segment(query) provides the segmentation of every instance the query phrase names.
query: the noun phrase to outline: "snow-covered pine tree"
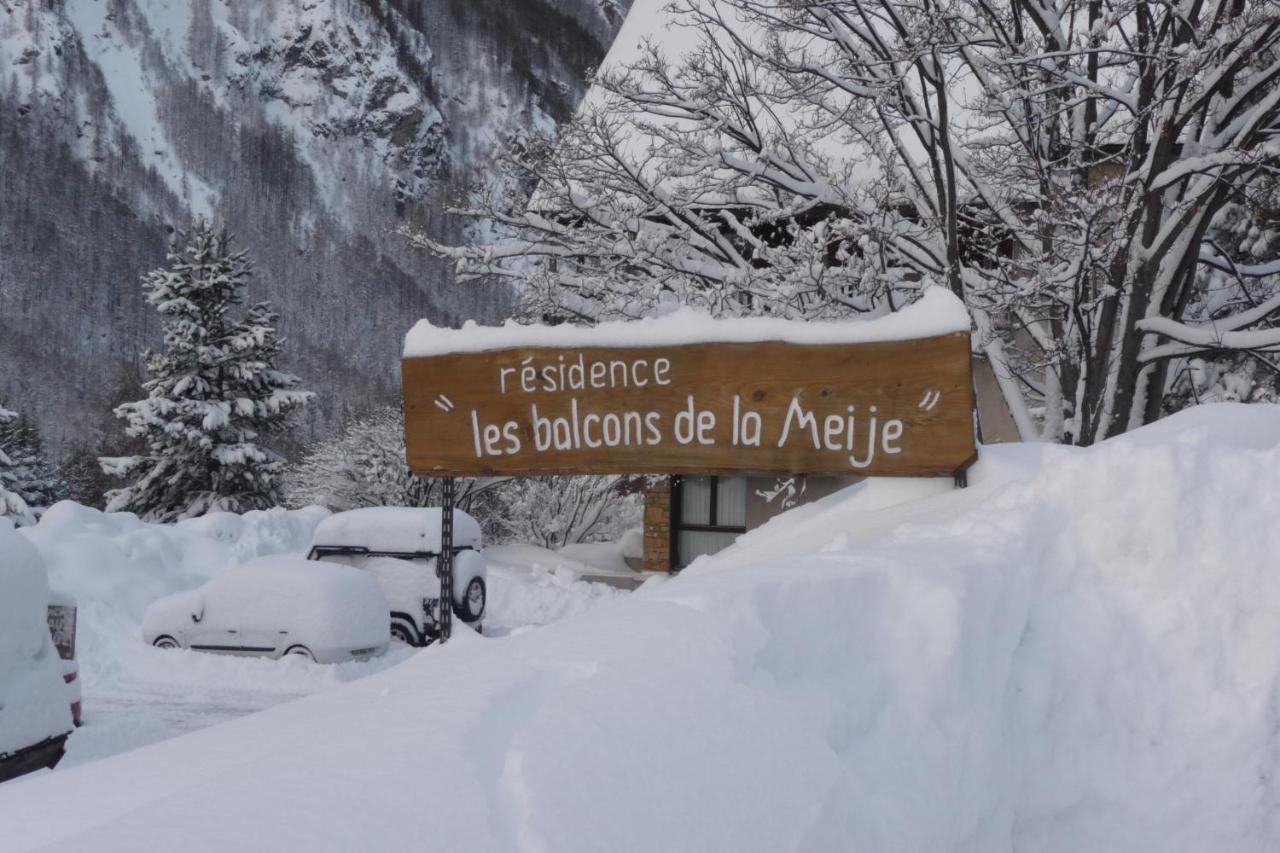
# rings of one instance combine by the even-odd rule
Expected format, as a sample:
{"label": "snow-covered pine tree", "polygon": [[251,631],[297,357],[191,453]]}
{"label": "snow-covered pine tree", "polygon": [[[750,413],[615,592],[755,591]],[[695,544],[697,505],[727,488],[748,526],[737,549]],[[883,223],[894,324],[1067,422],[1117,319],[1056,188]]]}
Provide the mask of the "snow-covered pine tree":
{"label": "snow-covered pine tree", "polygon": [[[12,483],[16,478],[17,466],[0,445],[0,518],[7,518],[19,525],[32,524],[34,520],[29,507],[20,495],[13,490]],[[18,418],[16,413],[0,406],[0,425],[7,425]]]}
{"label": "snow-covered pine tree", "polygon": [[0,472],[0,479],[9,491],[19,496],[30,509],[46,508],[69,496],[69,489],[57,465],[48,458],[38,426],[30,418],[9,412],[9,416],[0,423],[0,450],[8,461]]}
{"label": "snow-covered pine tree", "polygon": [[233,250],[231,235],[199,220],[188,234],[178,236],[168,257],[169,267],[153,271],[143,279],[147,299],[163,316],[164,352],[144,352],[148,374],[146,399],[117,406],[116,415],[128,422],[127,434],[145,440],[147,450],[140,455],[101,459],[104,470],[113,475],[132,478],[131,484],[108,494],[107,511],[132,511],[151,521],[169,521],[217,510],[241,512],[280,505],[284,459],[258,441],[282,430],[294,412],[314,396],[298,388],[301,380],[274,367],[283,343],[275,330],[278,317],[266,302],[251,306],[240,320],[230,317],[253,273],[247,252]]}
{"label": "snow-covered pine tree", "polygon": [[616,476],[577,476],[516,477],[505,483],[495,498],[501,510],[495,520],[496,531],[490,537],[498,543],[530,543],[552,549],[585,542],[616,541],[627,529],[640,525],[643,508],[638,492],[629,486],[628,478]]}

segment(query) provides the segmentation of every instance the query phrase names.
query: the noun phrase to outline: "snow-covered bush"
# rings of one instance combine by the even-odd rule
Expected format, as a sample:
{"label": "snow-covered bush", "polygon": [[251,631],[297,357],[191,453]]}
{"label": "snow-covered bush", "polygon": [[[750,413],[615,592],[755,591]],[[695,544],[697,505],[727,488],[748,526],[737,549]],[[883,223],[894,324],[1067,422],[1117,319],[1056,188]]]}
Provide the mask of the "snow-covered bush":
{"label": "snow-covered bush", "polygon": [[615,476],[549,476],[514,478],[503,485],[496,498],[500,514],[496,541],[534,544],[551,549],[584,542],[615,541],[627,530],[638,523],[642,507],[638,492],[628,488],[629,479]]}
{"label": "snow-covered bush", "polygon": [[[338,434],[314,445],[288,474],[288,505],[297,508],[315,505],[337,512],[368,507],[393,506],[423,507],[440,505],[440,480],[414,476],[406,463],[403,416],[399,407],[387,405],[351,422]],[[503,480],[459,478],[457,498],[460,507],[468,511],[479,509]]]}
{"label": "snow-covered bush", "polygon": [[414,477],[406,464],[403,418],[398,408],[389,406],[375,411],[350,423],[337,435],[317,443],[291,470],[288,476],[290,507],[318,505],[336,512],[374,506],[428,506],[434,491],[434,481]]}
{"label": "snow-covered bush", "polygon": [[231,318],[229,310],[243,301],[243,291],[253,272],[246,252],[233,250],[231,236],[199,220],[188,235],[180,235],[168,257],[170,267],[153,271],[144,280],[147,299],[163,317],[165,351],[144,354],[150,379],[144,385],[147,398],[119,406],[115,414],[128,422],[127,434],[144,439],[148,449],[139,455],[101,459],[105,470],[117,476],[133,478],[131,484],[108,495],[108,511],[129,510],[149,520],[163,521],[196,516],[212,510],[242,511],[267,508],[281,504],[284,459],[258,441],[283,429],[292,414],[314,395],[299,389],[300,379],[275,367],[282,343],[275,328],[278,317],[266,302],[250,306],[240,319]]}

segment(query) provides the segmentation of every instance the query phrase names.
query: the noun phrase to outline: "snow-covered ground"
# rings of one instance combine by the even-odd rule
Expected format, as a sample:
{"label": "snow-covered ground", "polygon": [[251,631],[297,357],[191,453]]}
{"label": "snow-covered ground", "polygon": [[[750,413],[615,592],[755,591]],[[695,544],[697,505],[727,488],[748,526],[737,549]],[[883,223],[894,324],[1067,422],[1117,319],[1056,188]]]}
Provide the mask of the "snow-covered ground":
{"label": "snow-covered ground", "polygon": [[126,754],[10,783],[0,789],[0,850],[350,850],[429,846],[438,850],[609,851],[994,851],[1273,850],[1280,835],[1280,571],[1280,486],[1280,409],[1216,405],[1193,410],[1086,451],[1039,444],[985,448],[966,491],[870,482],[778,519],[683,573],[536,630],[487,639],[461,632],[455,642],[346,685]]}
{"label": "snow-covered ground", "polygon": [[[316,525],[328,514],[322,509],[215,514],[173,525],[144,524],[129,514],[106,514],[68,502],[49,509],[38,526],[20,531],[45,557],[51,587],[75,596],[78,604],[78,656],[83,687],[85,724],[68,740],[67,753],[58,771],[179,735],[361,678],[407,660],[415,652],[397,644],[384,656],[365,662],[324,665],[293,659],[277,661],[155,649],[143,644],[139,628],[147,605],[162,596],[194,588],[230,568],[261,556],[281,554],[305,555]],[[493,566],[490,570],[491,596],[485,631],[498,635],[556,620],[620,593],[608,587],[579,582],[574,574],[526,566]]]}

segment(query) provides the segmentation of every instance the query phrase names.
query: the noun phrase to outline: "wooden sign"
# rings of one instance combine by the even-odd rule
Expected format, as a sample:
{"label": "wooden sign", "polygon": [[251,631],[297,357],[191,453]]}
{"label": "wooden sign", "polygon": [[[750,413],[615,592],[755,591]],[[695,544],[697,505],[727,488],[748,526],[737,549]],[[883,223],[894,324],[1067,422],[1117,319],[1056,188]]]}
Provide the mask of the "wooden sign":
{"label": "wooden sign", "polygon": [[529,347],[405,358],[402,362],[408,465],[424,476],[463,476],[613,473],[707,474],[735,472],[878,475],[937,475],[959,472],[976,458],[969,336],[963,332],[913,340],[850,344],[714,343],[608,348]]}

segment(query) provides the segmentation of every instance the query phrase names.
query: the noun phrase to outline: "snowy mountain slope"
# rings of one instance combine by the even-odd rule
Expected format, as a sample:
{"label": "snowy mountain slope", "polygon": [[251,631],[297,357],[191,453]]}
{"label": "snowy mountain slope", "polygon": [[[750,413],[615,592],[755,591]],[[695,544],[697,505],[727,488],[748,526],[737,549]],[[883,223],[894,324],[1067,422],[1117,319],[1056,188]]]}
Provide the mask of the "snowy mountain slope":
{"label": "snowy mountain slope", "polygon": [[[1084,451],[1044,445],[987,447],[970,488],[901,502],[874,489],[854,489],[813,512],[782,516],[755,536],[796,542],[789,554],[762,558],[745,547],[702,561],[680,576],[548,627],[497,640],[468,636],[352,685],[132,753],[0,788],[0,850],[301,849],[316,851],[402,846],[405,838],[425,838],[424,816],[439,849],[496,850],[1000,851],[1269,850],[1280,833],[1280,794],[1274,778],[1280,716],[1280,533],[1274,472],[1280,463],[1280,410],[1265,406],[1204,406]],[[879,529],[844,530],[861,505],[884,519]]]}
{"label": "snowy mountain slope", "polygon": [[426,315],[445,321],[498,314],[508,298],[500,288],[454,288],[448,267],[409,250],[393,230],[406,222],[454,238],[461,226],[442,215],[443,206],[470,185],[493,145],[518,128],[549,127],[570,115],[584,88],[586,73],[603,55],[627,3],[580,0],[317,0],[310,2],[223,0],[86,0],[65,4],[0,1],[0,357],[0,395],[38,417],[58,445],[108,425],[108,405],[136,392],[136,352],[155,341],[153,318],[141,299],[139,276],[162,263],[169,231],[203,214],[228,222],[259,265],[259,280],[249,297],[275,300],[292,343],[290,364],[322,397],[313,417],[325,424],[395,390],[396,339],[411,320]]}

